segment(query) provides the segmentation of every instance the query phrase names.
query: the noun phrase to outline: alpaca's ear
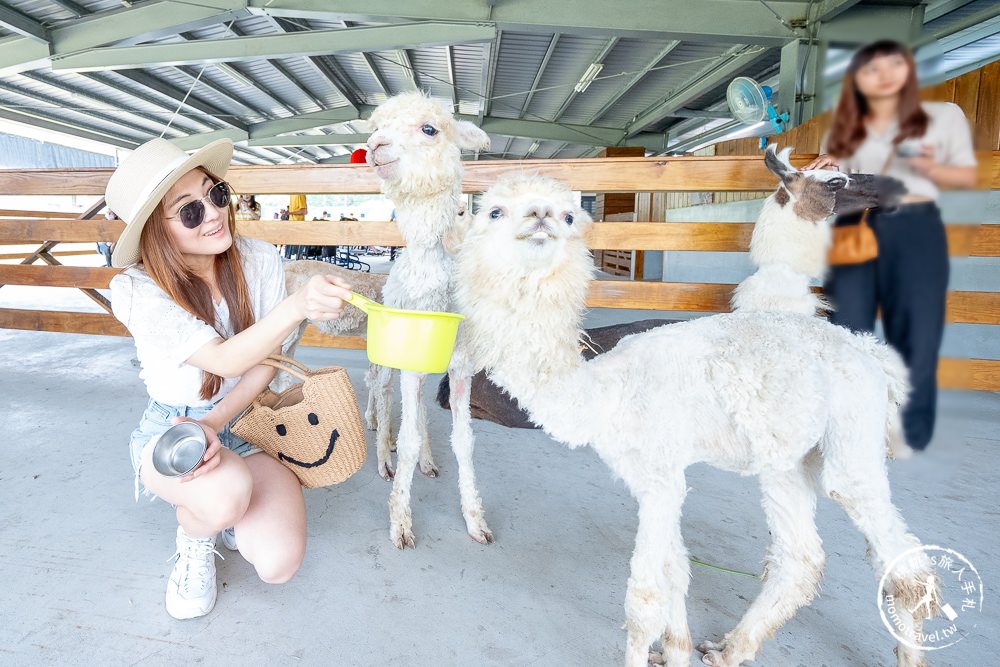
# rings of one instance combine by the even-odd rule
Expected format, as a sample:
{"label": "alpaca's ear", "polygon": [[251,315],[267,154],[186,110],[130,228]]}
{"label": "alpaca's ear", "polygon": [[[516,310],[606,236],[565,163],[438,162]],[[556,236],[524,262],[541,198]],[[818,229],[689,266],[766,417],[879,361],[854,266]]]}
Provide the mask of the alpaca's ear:
{"label": "alpaca's ear", "polygon": [[593,219],[586,210],[581,207],[578,207],[574,213],[574,227],[583,234],[593,223]]}
{"label": "alpaca's ear", "polygon": [[491,142],[488,134],[473,123],[468,121],[456,121],[456,142],[459,148],[466,150],[487,150],[491,147]]}
{"label": "alpaca's ear", "polygon": [[799,174],[798,170],[791,166],[789,159],[792,149],[791,147],[787,147],[782,150],[780,154],[777,153],[775,144],[771,144],[766,150],[764,158],[765,164],[769,170],[783,181],[793,178]]}

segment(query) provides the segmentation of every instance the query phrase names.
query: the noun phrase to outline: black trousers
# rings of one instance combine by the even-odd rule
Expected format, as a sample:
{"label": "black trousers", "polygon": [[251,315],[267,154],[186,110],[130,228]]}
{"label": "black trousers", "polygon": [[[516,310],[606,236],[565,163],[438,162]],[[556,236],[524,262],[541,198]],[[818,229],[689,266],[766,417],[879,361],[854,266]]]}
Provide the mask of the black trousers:
{"label": "black trousers", "polygon": [[[857,331],[872,331],[880,308],[886,341],[901,354],[909,370],[912,390],[903,414],[904,431],[908,444],[915,449],[925,449],[933,436],[937,395],[936,372],[944,325],[949,265],[945,230],[937,205],[928,202],[903,205],[893,212],[872,211],[869,220],[879,243],[879,256],[873,261],[857,265],[833,267],[824,289],[835,308],[830,321]],[[836,221],[838,225],[856,223],[857,216]]]}

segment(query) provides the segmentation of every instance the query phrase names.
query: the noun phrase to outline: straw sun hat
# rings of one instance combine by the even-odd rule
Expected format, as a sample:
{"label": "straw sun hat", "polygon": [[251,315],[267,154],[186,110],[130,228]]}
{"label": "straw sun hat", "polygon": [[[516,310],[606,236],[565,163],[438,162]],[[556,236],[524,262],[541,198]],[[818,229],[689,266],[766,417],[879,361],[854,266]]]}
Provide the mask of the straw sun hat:
{"label": "straw sun hat", "polygon": [[105,199],[108,206],[126,225],[113,250],[112,265],[120,269],[140,261],[139,241],[144,224],[170,188],[189,171],[197,167],[203,167],[217,177],[223,178],[228,171],[233,152],[233,142],[228,139],[221,139],[211,143],[189,155],[167,140],[158,137],[140,146],[123,161],[111,176],[106,189]]}

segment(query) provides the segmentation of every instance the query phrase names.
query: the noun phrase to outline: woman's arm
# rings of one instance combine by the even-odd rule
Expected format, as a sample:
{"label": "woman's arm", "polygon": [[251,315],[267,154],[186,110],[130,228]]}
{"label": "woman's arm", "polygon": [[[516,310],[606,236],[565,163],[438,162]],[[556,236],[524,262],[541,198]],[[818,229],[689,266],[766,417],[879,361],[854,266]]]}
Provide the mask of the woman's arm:
{"label": "woman's arm", "polygon": [[923,155],[908,159],[909,164],[913,170],[929,179],[939,187],[957,189],[970,189],[975,187],[977,179],[977,166],[961,166],[942,164],[935,161],[935,151],[933,146],[923,145]]}
{"label": "woman's arm", "polygon": [[[218,435],[234,417],[250,404],[253,400],[270,382],[276,372],[273,367],[258,365],[246,372],[232,390],[224,397],[218,401],[210,412],[197,420],[186,417],[175,418],[173,422],[190,421],[199,424],[205,431],[208,442],[208,446],[202,462],[192,473],[179,478],[183,484],[210,472],[221,463],[221,457],[218,456],[222,449],[222,445]],[[280,347],[273,352],[280,353]]]}
{"label": "woman's arm", "polygon": [[188,364],[222,377],[232,377],[241,376],[255,366],[272,351],[280,346],[287,336],[305,319],[323,321],[335,319],[342,313],[344,301],[350,297],[350,286],[334,276],[314,276],[308,283],[283,301],[255,324],[229,339],[215,338],[201,347],[186,360]]}
{"label": "woman's arm", "polygon": [[[276,369],[272,367],[258,364],[246,372],[232,390],[216,403],[211,411],[198,421],[211,427],[217,432],[222,430],[231,420],[245,409],[264,388],[268,386],[276,373]],[[280,355],[280,347],[271,352]]]}

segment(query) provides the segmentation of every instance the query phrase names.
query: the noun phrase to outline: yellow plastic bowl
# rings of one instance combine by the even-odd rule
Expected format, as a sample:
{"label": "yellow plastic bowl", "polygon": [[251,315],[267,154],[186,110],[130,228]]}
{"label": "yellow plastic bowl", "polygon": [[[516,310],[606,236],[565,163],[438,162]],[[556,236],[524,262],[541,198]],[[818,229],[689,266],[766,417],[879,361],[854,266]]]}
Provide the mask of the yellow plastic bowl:
{"label": "yellow plastic bowl", "polygon": [[368,315],[367,332],[367,351],[369,360],[375,364],[398,369],[426,373],[441,373],[447,371],[456,341],[458,327],[464,316],[454,313],[404,310],[386,306],[353,292],[349,302],[364,311]]}

